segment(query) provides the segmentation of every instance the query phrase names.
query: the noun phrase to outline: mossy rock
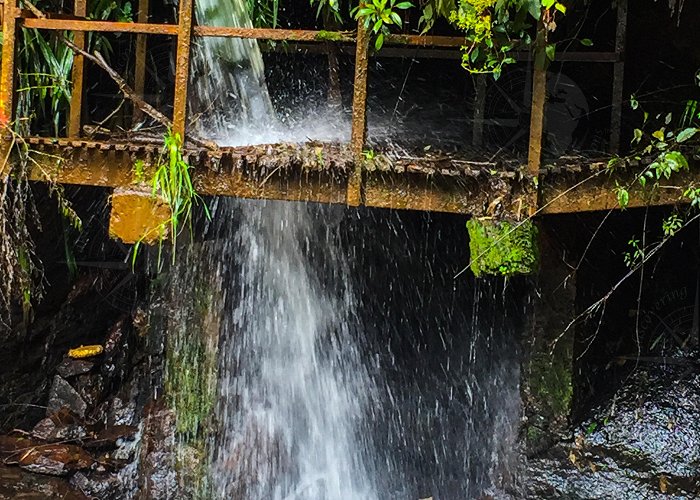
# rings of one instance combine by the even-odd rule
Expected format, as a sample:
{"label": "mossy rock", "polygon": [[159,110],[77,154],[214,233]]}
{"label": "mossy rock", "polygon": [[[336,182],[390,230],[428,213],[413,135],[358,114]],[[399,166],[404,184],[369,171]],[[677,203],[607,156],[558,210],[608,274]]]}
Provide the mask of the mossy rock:
{"label": "mossy rock", "polygon": [[511,276],[517,274],[530,274],[537,269],[538,260],[537,229],[530,219],[521,223],[473,218],[466,223],[470,239],[470,252],[471,258],[470,267],[475,276],[494,275]]}

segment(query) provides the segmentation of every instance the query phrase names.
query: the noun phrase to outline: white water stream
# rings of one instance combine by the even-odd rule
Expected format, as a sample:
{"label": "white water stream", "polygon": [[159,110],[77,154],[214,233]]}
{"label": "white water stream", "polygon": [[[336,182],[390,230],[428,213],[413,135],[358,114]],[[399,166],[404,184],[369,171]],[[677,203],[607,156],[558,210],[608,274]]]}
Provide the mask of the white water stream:
{"label": "white water stream", "polygon": [[[379,268],[373,256],[388,252],[374,234],[349,235],[342,207],[321,207],[313,204],[220,199],[212,214],[219,248],[195,264],[202,275],[217,275],[204,281],[222,286],[208,303],[217,310],[207,312],[220,329],[218,397],[215,419],[218,429],[212,452],[211,473],[215,498],[257,500],[364,500],[428,496],[439,491],[460,493],[442,498],[459,500],[488,489],[501,453],[501,442],[513,412],[510,406],[507,417],[493,414],[489,398],[517,394],[517,370],[505,370],[500,353],[486,367],[466,362],[468,347],[503,353],[491,345],[493,331],[483,336],[477,333],[484,325],[458,323],[451,311],[441,311],[439,319],[422,316],[423,292],[411,289],[410,270],[403,281],[395,281],[404,271],[391,269],[396,259]],[[197,106],[189,111],[200,131],[224,144],[258,143],[339,137],[331,122],[312,117],[302,126],[288,128],[275,116],[265,83],[263,59],[255,41],[248,40],[199,38],[191,93]],[[196,0],[196,15],[201,25],[250,26],[244,0]],[[395,372],[399,355],[391,345],[430,335],[441,339],[440,352],[435,365],[408,366],[407,373]],[[374,298],[390,292],[406,301],[384,310]],[[467,335],[448,350],[443,337],[458,333]],[[396,229],[381,221],[377,232],[396,236]],[[352,227],[363,229],[366,224],[358,218]],[[405,306],[413,309],[390,321]],[[370,259],[361,266],[355,260]],[[409,356],[421,356],[419,348]]]}

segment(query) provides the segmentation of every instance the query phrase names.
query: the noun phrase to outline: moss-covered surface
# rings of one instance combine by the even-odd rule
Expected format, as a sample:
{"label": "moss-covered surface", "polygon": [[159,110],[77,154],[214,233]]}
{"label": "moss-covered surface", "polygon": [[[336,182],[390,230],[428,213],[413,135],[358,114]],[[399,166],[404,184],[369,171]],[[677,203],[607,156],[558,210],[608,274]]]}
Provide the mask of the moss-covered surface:
{"label": "moss-covered surface", "polygon": [[316,34],[314,38],[319,41],[326,41],[337,42],[344,41],[347,37],[341,33],[332,31],[321,30]]}
{"label": "moss-covered surface", "polygon": [[517,274],[529,274],[536,271],[538,261],[537,228],[530,220],[520,223],[472,218],[466,223],[470,239],[470,268],[477,277],[485,275],[498,275],[509,276]]}
{"label": "moss-covered surface", "polygon": [[[182,494],[187,498],[210,498],[209,465],[209,451],[208,446],[213,429],[213,414],[217,396],[217,371],[219,328],[218,314],[221,308],[217,306],[215,292],[220,286],[217,275],[187,265],[189,255],[182,255],[170,274],[168,281],[170,299],[164,320],[167,325],[166,362],[164,382],[165,395],[169,406],[175,415],[176,447],[177,451],[176,470]],[[208,253],[206,248],[197,247],[189,251],[202,255]]]}

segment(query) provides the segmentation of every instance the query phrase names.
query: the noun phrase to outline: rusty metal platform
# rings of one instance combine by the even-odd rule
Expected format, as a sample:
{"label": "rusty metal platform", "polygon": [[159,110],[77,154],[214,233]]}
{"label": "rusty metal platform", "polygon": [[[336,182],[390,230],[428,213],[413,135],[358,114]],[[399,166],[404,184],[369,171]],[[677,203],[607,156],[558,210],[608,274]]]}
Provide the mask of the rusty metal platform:
{"label": "rusty metal platform", "polygon": [[[203,195],[318,202],[357,205],[350,202],[352,186],[349,180],[360,167],[360,206],[458,213],[479,216],[506,216],[519,217],[529,214],[552,214],[612,209],[618,207],[614,191],[616,184],[630,186],[630,207],[650,205],[671,205],[681,202],[682,193],[679,187],[693,181],[700,182],[700,158],[694,158],[690,171],[676,176],[662,189],[647,193],[634,180],[640,164],[616,169],[615,176],[607,173],[607,160],[568,156],[540,168],[537,189],[528,169],[527,160],[473,161],[442,153],[426,154],[420,157],[409,157],[393,151],[378,152],[372,159],[357,160],[349,144],[309,142],[220,148],[214,151],[202,148],[186,149],[183,154],[193,169],[193,181],[197,190]],[[31,137],[27,140],[36,162],[30,175],[33,180],[114,188],[134,186],[139,182],[133,167],[138,160],[144,164],[143,177],[149,179],[163,146],[157,143],[109,142]]]}
{"label": "rusty metal platform", "polygon": [[[185,149],[184,154],[193,169],[194,184],[201,194],[289,200],[301,200],[389,208],[451,212],[483,216],[548,214],[616,208],[615,184],[630,186],[630,206],[672,204],[680,201],[677,184],[700,178],[695,170],[674,178],[674,183],[652,193],[645,192],[634,181],[634,168],[617,170],[613,178],[605,171],[606,160],[564,156],[551,166],[542,163],[543,126],[546,97],[546,71],[534,68],[527,159],[494,162],[437,153],[408,158],[388,151],[365,158],[369,36],[361,21],[354,32],[197,26],[192,23],[193,0],[179,1],[177,25],[148,23],[148,0],[140,0],[138,22],[130,23],[91,20],[85,17],[86,0],[74,0],[74,16],[43,13],[25,1],[26,10],[19,9],[17,0],[3,0],[2,5],[2,70],[0,76],[0,114],[11,121],[14,116],[15,94],[15,56],[19,47],[18,30],[22,27],[75,32],[74,45],[84,51],[85,33],[98,31],[137,34],[132,93],[143,97],[147,36],[156,34],[175,37],[177,50],[172,130],[183,138],[186,145],[193,143],[187,129],[187,97],[192,37],[218,36],[288,41],[295,44],[313,45],[321,50],[355,51],[351,141],[346,144],[311,143],[266,145],[235,148]],[[138,182],[132,169],[136,162],[143,162],[147,179],[163,145],[144,142],[101,142],[82,139],[83,125],[81,113],[84,84],[84,56],[77,53],[73,62],[73,96],[67,130],[68,138],[51,139],[32,137],[24,139],[34,153],[33,180],[122,188]],[[556,54],[558,59],[607,63],[614,65],[610,148],[614,153],[619,143],[627,2],[622,0],[616,5],[617,25],[614,53],[585,52]],[[409,47],[435,51],[438,56],[454,57],[463,43],[462,37],[393,35],[387,38],[387,55]],[[476,92],[474,143],[479,143],[482,105]],[[3,157],[8,157],[9,138],[5,136],[0,148]],[[0,165],[0,175],[4,175],[6,165]]]}

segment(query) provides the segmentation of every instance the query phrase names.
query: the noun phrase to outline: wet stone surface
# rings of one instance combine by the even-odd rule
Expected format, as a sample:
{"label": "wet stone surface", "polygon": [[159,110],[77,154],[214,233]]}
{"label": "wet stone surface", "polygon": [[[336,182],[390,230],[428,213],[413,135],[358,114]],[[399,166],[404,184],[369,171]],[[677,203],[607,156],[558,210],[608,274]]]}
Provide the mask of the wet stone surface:
{"label": "wet stone surface", "polygon": [[528,463],[528,498],[607,499],[670,498],[687,499],[700,497],[700,385],[700,375],[697,365],[690,362],[685,365],[639,367],[609,402],[593,411],[592,416],[577,427],[570,441],[562,442]]}

